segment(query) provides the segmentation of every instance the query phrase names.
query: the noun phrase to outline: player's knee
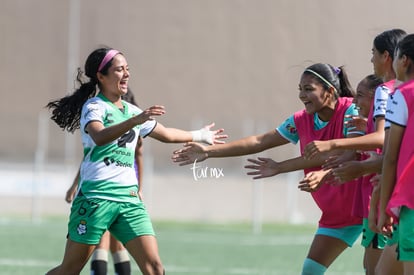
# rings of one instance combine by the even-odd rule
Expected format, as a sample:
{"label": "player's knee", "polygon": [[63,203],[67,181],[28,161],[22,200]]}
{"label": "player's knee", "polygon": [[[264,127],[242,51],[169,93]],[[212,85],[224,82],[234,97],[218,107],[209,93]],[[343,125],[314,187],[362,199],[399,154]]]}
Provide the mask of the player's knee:
{"label": "player's knee", "polygon": [[311,259],[307,258],[306,258],[304,262],[302,271],[302,275],[323,275],[327,269],[325,266]]}
{"label": "player's knee", "polygon": [[150,274],[163,275],[164,273],[164,269],[162,264],[161,261],[153,261],[148,265],[149,273]]}
{"label": "player's knee", "polygon": [[160,275],[164,275],[165,273],[163,266],[161,262],[157,262],[152,264],[152,268],[154,272],[154,274]]}

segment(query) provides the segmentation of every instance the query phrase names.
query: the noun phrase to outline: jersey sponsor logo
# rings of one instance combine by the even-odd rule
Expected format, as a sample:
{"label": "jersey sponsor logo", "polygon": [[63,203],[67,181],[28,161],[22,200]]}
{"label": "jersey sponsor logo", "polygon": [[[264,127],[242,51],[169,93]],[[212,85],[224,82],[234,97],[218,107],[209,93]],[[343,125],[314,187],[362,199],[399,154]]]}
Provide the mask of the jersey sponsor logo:
{"label": "jersey sponsor logo", "polygon": [[120,155],[129,157],[130,155],[131,157],[132,153],[128,151],[129,152],[127,152],[123,150],[121,150],[115,149],[111,151],[111,153]]}
{"label": "jersey sponsor logo", "polygon": [[119,161],[115,161],[115,165],[119,167],[126,167],[131,168],[133,167],[132,163],[130,163]]}
{"label": "jersey sponsor logo", "polygon": [[115,164],[115,166],[121,167],[125,167],[132,168],[133,166],[133,164],[128,162],[123,162],[118,160],[112,159],[114,158],[105,157],[104,160],[103,160],[106,166],[110,166],[111,164]]}
{"label": "jersey sponsor logo", "polygon": [[103,161],[104,161],[105,165],[108,166],[112,163],[116,162],[115,161],[113,158],[105,157]]}

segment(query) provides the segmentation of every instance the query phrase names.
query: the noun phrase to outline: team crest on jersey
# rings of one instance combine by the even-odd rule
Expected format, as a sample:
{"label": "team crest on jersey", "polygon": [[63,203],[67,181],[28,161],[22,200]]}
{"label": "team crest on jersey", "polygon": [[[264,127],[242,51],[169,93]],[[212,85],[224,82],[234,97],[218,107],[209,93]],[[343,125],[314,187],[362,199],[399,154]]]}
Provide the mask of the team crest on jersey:
{"label": "team crest on jersey", "polygon": [[296,127],[289,123],[290,124],[287,124],[285,128],[286,128],[287,131],[291,134],[296,134],[297,130]]}
{"label": "team crest on jersey", "polygon": [[82,220],[81,220],[77,228],[77,231],[79,235],[83,235],[87,233],[87,228],[86,221]]}

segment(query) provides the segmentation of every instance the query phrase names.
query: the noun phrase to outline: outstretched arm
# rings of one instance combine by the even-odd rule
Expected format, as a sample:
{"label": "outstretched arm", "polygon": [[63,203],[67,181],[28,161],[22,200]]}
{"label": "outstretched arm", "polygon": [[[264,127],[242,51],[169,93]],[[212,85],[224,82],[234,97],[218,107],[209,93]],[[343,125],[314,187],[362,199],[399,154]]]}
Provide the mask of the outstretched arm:
{"label": "outstretched arm", "polygon": [[163,106],[155,105],[145,110],[141,113],[125,121],[118,124],[106,127],[99,121],[93,121],[89,122],[86,126],[86,130],[94,141],[98,146],[104,145],[115,140],[137,125],[144,123],[144,122],[153,118],[153,116],[159,116],[164,114],[165,110]]}
{"label": "outstretched arm", "polygon": [[376,120],[376,131],[372,133],[363,136],[343,138],[339,139],[335,139],[323,141],[313,141],[306,145],[304,151],[305,157],[310,159],[314,157],[319,153],[325,152],[337,149],[371,150],[378,148],[382,148],[384,143],[384,118],[379,116]]}
{"label": "outstretched arm", "polygon": [[209,146],[205,146],[192,142],[185,144],[184,148],[174,151],[172,157],[173,161],[179,163],[180,166],[190,164],[196,161],[200,162],[208,158],[230,157],[246,155],[257,153],[267,149],[289,143],[289,141],[284,138],[275,130],[259,135],[251,136],[230,142],[224,144],[220,144]]}
{"label": "outstretched arm", "polygon": [[187,131],[175,128],[170,128],[164,127],[159,121],[156,126],[149,136],[156,139],[162,142],[169,143],[179,143],[195,141],[196,142],[202,142],[208,144],[221,144],[225,142],[221,140],[229,137],[223,133],[225,129],[212,130],[210,129],[216,125],[213,123],[202,128],[202,129],[195,131]]}
{"label": "outstretched arm", "polygon": [[308,192],[312,192],[316,191],[320,188],[322,184],[326,182],[331,175],[331,171],[329,170],[318,170],[307,173],[305,176],[299,183],[298,188],[302,191]]}
{"label": "outstretched arm", "polygon": [[[286,160],[281,162],[277,162],[269,158],[263,158],[259,157],[258,159],[247,159],[251,164],[244,167],[248,169],[252,169],[255,170],[246,174],[254,176],[253,179],[259,179],[274,176],[280,174],[308,168],[316,167],[320,166],[323,161],[322,159],[318,160],[307,160],[302,157],[298,157]],[[330,170],[319,170],[317,171],[313,171],[307,174],[299,183],[298,188],[303,191],[310,192],[316,191],[327,178],[330,174]]]}
{"label": "outstretched arm", "polygon": [[332,170],[332,174],[337,182],[341,183],[350,181],[357,178],[367,175],[375,173],[380,173],[382,166],[382,155],[374,153],[368,159],[360,161],[356,160],[352,160],[350,161],[344,162],[337,167]]}
{"label": "outstretched arm", "polygon": [[301,157],[292,158],[281,162],[277,162],[269,158],[265,158],[259,157],[256,159],[247,159],[251,164],[245,166],[246,169],[252,169],[253,171],[247,173],[247,175],[255,176],[252,179],[259,179],[274,176],[279,174],[315,167],[319,167],[323,162],[324,164],[324,159],[318,159],[308,160],[300,156]]}

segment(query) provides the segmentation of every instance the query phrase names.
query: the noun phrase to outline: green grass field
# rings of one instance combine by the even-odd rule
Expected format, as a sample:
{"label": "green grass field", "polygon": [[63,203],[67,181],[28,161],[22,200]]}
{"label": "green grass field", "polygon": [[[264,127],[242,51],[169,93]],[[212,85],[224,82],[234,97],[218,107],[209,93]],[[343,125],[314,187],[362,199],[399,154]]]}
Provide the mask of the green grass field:
{"label": "green grass field", "polygon": [[[201,275],[211,274],[218,275],[247,275],[300,274],[301,266],[316,227],[300,225],[264,225],[261,234],[253,234],[250,224],[204,224],[165,222],[154,221],[154,226],[157,233],[161,257],[166,269],[166,274]],[[20,220],[3,219],[0,223],[0,274],[22,275],[43,274],[49,269],[59,263],[63,254],[66,231],[66,218],[44,218],[40,223],[32,223],[28,221]],[[362,268],[362,260],[363,250],[359,242],[352,248],[347,250],[331,267],[326,274],[364,274]],[[133,274],[141,274],[134,262],[133,267]],[[89,274],[89,266],[86,266],[81,274]],[[110,274],[114,274],[111,265],[109,265]]]}

